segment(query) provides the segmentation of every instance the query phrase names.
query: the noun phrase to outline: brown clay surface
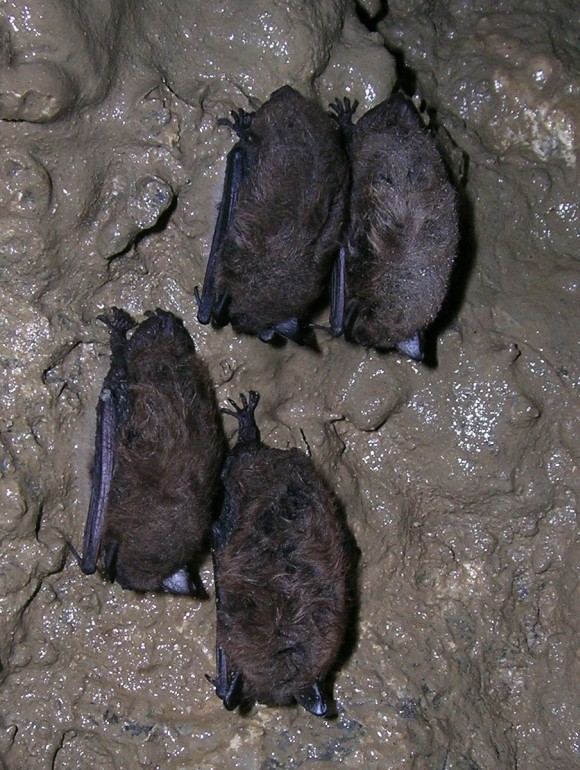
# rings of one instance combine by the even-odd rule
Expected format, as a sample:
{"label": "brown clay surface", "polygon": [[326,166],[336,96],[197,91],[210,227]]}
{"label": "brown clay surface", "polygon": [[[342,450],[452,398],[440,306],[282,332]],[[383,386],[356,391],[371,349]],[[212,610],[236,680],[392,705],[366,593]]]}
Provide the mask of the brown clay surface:
{"label": "brown clay surface", "polygon": [[[0,359],[3,370],[0,422],[0,765],[10,770],[162,768],[166,770],[358,767],[427,770],[571,770],[580,765],[578,693],[578,375],[577,246],[578,21],[573,2],[532,0],[498,3],[394,1],[374,34],[365,29],[349,1],[205,3],[189,0],[74,3],[70,0],[9,0],[2,5],[0,92]],[[98,576],[84,577],[65,548],[66,538],[80,545],[87,504],[96,397],[108,365],[107,333],[95,316],[115,304],[136,315],[159,305],[183,317],[215,379],[220,401],[254,387],[261,392],[261,435],[271,446],[310,448],[314,460],[342,499],[362,552],[359,645],[336,679],[337,720],[317,720],[303,710],[256,707],[247,717],[225,711],[203,674],[213,671],[214,613],[212,602],[126,592]],[[454,170],[468,157],[460,270],[441,327],[435,370],[320,336],[320,353],[290,345],[280,348],[196,324],[193,288],[202,282],[230,136],[216,121],[234,107],[250,108],[286,82],[326,102],[346,94],[368,108],[391,92],[396,63],[384,40],[415,81],[416,97],[434,111]],[[202,576],[212,590],[209,557]],[[367,0],[363,6],[372,16],[380,3]]]}

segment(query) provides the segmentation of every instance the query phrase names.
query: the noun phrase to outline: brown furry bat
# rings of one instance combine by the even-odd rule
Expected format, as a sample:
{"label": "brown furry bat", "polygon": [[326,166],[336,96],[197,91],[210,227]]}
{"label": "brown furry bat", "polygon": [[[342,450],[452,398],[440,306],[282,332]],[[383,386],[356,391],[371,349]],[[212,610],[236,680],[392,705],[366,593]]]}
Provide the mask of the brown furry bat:
{"label": "brown furry bat", "polygon": [[354,126],[351,120],[357,106],[345,98],[342,103],[337,99],[331,106],[346,137],[352,169],[352,183],[350,201],[350,222],[343,249],[333,272],[331,330],[336,336],[344,331],[346,338],[365,346],[381,349],[396,348],[418,361],[423,357],[421,331],[435,319],[445,296],[457,248],[458,235],[457,212],[455,195],[434,142],[427,133],[412,103],[399,93],[367,112]]}
{"label": "brown furry bat", "polygon": [[128,340],[126,334],[136,324],[125,311],[113,307],[110,315],[98,317],[108,325],[111,337],[111,366],[99,398],[91,499],[85,527],[82,558],[77,556],[82,572],[92,574],[96,569],[99,553],[103,554],[107,576],[123,587],[141,591],[158,590],[201,597],[205,595],[197,569],[198,557],[207,544],[225,446],[225,440],[211,381],[206,366],[196,355],[193,341],[180,320],[170,313],[162,310],[151,311]]}
{"label": "brown furry bat", "polygon": [[297,701],[313,714],[323,716],[329,711],[323,690],[325,676],[336,662],[349,617],[346,585],[353,558],[352,539],[337,509],[335,498],[327,489],[308,458],[298,449],[283,451],[263,445],[253,416],[259,395],[251,390],[249,404],[242,395],[242,409],[230,400],[235,411],[221,410],[236,417],[239,423],[238,441],[228,458],[222,474],[225,490],[224,508],[214,524],[212,542],[216,583],[217,629],[216,649],[217,681],[210,679],[227,709],[232,710],[247,699],[271,705],[286,705]]}
{"label": "brown furry bat", "polygon": [[277,336],[303,343],[303,321],[324,289],[339,247],[347,194],[348,162],[342,146],[340,132],[321,108],[288,85],[274,92],[256,113],[232,112],[233,122],[221,118],[219,124],[228,126],[238,134],[239,141],[228,155],[224,188],[201,297],[197,293],[199,323],[207,324],[213,319],[220,327],[230,322],[236,331],[254,334],[267,343]]}

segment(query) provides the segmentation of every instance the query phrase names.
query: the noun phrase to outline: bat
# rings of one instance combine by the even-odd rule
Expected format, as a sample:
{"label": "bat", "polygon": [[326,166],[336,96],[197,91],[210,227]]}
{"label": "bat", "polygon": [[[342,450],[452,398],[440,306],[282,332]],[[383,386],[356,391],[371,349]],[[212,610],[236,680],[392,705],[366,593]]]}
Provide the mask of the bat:
{"label": "bat", "polygon": [[346,340],[381,350],[395,348],[417,361],[424,357],[422,331],[436,318],[445,297],[457,249],[458,235],[458,217],[455,193],[433,139],[427,133],[412,103],[398,92],[363,115],[355,125],[351,120],[359,103],[336,99],[330,107],[344,134],[351,165],[350,215],[345,238],[332,272],[330,330],[336,337],[344,332]]}
{"label": "bat", "polygon": [[[181,321],[168,311],[146,311],[147,318],[138,326],[127,312],[114,307],[108,315],[99,316],[110,331],[111,365],[99,396],[91,495],[84,533],[82,557],[70,546],[84,574],[93,574],[102,555],[107,577],[125,588],[140,591],[158,590],[201,597],[206,596],[197,567],[200,556],[208,545],[212,518],[220,486],[219,475],[225,454],[225,438],[211,380],[206,365],[196,354],[194,343]],[[126,334],[137,326],[129,339]]]}
{"label": "bat", "polygon": [[260,396],[251,390],[248,400],[241,394],[241,407],[230,399],[233,410],[221,409],[239,421],[238,441],[228,456],[222,474],[224,486],[224,505],[212,531],[212,550],[214,565],[217,616],[216,655],[217,679],[208,678],[228,711],[246,702],[256,701],[269,705],[287,705],[297,702],[314,715],[325,716],[329,710],[324,679],[335,663],[343,641],[349,617],[347,583],[353,560],[352,537],[338,511],[336,501],[305,454],[298,449],[280,450],[264,446],[253,414]]}
{"label": "bat", "polygon": [[276,90],[257,112],[231,111],[233,120],[221,119],[217,123],[228,126],[240,139],[228,155],[222,196],[201,295],[196,288],[199,323],[206,324],[213,320],[218,327],[231,323],[235,331],[257,336],[266,343],[283,337],[303,345],[306,319],[328,284],[330,273],[339,248],[346,204],[349,172],[341,134],[336,125],[320,107],[289,86]]}

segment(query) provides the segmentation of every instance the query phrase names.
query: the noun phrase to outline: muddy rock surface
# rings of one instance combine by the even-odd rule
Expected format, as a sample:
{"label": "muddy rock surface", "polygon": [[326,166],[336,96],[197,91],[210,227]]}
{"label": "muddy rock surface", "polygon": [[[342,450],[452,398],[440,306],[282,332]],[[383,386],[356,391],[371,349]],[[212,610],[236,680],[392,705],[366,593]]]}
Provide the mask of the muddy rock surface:
{"label": "muddy rock surface", "polygon": [[[197,2],[8,0],[0,17],[0,360],[3,372],[0,423],[0,766],[9,770],[221,769],[316,770],[332,766],[429,770],[569,770],[580,766],[578,687],[578,320],[578,18],[571,2],[492,2],[361,1],[201,3]],[[203,675],[214,672],[214,602],[128,592],[96,575],[83,577],[66,546],[67,539],[80,546],[88,500],[96,398],[109,364],[107,331],[95,316],[114,304],[137,316],[158,305],[182,317],[210,368],[220,401],[252,388],[261,392],[261,435],[270,445],[307,450],[342,501],[361,550],[358,642],[336,678],[337,719],[320,720],[299,709],[255,707],[247,716],[226,712]],[[385,98],[397,81],[416,101],[440,142],[458,186],[462,217],[461,251],[447,304],[437,324],[437,367],[420,366],[395,353],[381,354],[320,336],[318,351],[289,345],[279,348],[197,324],[193,290],[203,279],[231,134],[216,122],[236,106],[252,109],[286,82],[325,104],[338,95],[361,101],[361,112]],[[213,594],[209,556],[201,576]]]}

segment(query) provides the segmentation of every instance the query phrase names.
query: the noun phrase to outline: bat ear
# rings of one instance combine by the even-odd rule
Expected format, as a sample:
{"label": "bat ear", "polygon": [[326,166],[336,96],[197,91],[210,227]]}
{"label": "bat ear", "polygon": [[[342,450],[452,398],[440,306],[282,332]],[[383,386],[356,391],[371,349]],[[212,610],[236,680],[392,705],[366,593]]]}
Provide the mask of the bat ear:
{"label": "bat ear", "polygon": [[183,567],[162,581],[161,588],[167,592],[176,595],[185,595],[197,598],[207,598],[207,594],[200,581],[199,584],[193,579],[186,567]]}
{"label": "bat ear", "polygon": [[416,332],[411,338],[398,342],[395,346],[396,349],[414,360],[419,362],[423,361],[424,355],[424,347],[422,337],[420,332]]}
{"label": "bat ear", "polygon": [[305,708],[309,712],[316,716],[325,716],[328,712],[328,706],[321,689],[320,682],[316,681],[309,690],[305,691],[298,695],[296,697],[297,702]]}
{"label": "bat ear", "polygon": [[278,324],[272,329],[268,329],[264,330],[258,335],[261,340],[265,342],[271,342],[276,334],[284,338],[292,341],[300,345],[304,345],[303,332],[300,322],[297,318],[291,318]]}

